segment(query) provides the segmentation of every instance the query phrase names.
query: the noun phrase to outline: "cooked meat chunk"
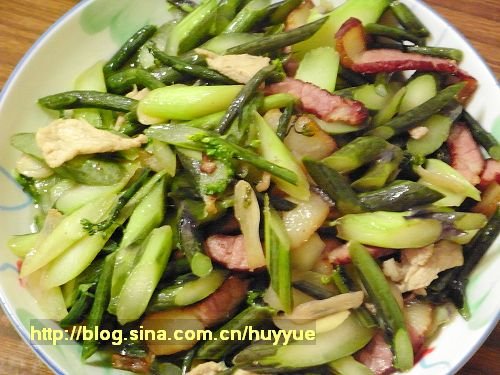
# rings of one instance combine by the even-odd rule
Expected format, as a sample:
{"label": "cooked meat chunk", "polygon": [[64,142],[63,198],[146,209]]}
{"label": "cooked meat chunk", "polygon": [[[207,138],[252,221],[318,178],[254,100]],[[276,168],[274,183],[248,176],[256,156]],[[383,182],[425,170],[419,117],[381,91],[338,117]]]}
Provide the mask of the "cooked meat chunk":
{"label": "cooked meat chunk", "polygon": [[481,180],[480,176],[485,166],[485,162],[479,147],[473,138],[471,133],[465,124],[459,123],[454,125],[448,138],[447,143],[451,156],[451,163],[452,167],[462,174],[468,181],[474,185],[478,185]]}
{"label": "cooked meat chunk", "polygon": [[249,269],[247,254],[245,250],[243,234],[231,236],[233,235],[214,234],[216,235],[209,236],[205,242],[205,251],[213,260],[223,265],[227,268],[233,270],[237,270],[248,271]]}
{"label": "cooked meat chunk", "polygon": [[383,263],[383,270],[385,275],[390,279],[395,282],[401,292],[405,292],[427,287],[432,281],[438,277],[438,273],[451,268],[463,265],[463,256],[461,246],[455,243],[444,240],[435,244],[420,248],[402,250],[401,258],[401,262],[397,262],[393,259],[389,259]]}
{"label": "cooked meat chunk", "polygon": [[270,85],[266,89],[266,94],[288,93],[295,96],[300,99],[303,110],[313,114],[326,121],[341,121],[353,125],[357,125],[363,123],[368,116],[368,112],[364,105],[360,102],[329,93],[329,92],[318,87],[313,84],[304,82],[293,78],[285,78],[285,80]]}
{"label": "cooked meat chunk", "polygon": [[246,83],[261,69],[269,65],[270,61],[270,58],[262,56],[256,56],[247,54],[229,55],[219,55],[212,53],[206,54],[205,52],[207,65],[212,69],[226,76],[239,83]]}
{"label": "cooked meat chunk", "polygon": [[249,282],[234,276],[231,276],[212,294],[192,307],[192,313],[207,327],[211,327],[221,323],[230,318],[246,296]]}
{"label": "cooked meat chunk", "polygon": [[380,330],[372,339],[369,344],[360,351],[356,356],[358,360],[366,366],[376,375],[384,375],[392,373],[394,370],[392,366],[393,356],[389,345],[384,340],[383,334]]}
{"label": "cooked meat chunk", "polygon": [[142,134],[134,138],[125,137],[103,130],[97,129],[85,121],[76,119],[58,119],[47,126],[39,129],[36,134],[36,140],[37,144],[41,150],[46,162],[51,168],[55,168],[72,159],[78,155],[99,153],[112,152],[138,147],[147,142],[147,137]]}

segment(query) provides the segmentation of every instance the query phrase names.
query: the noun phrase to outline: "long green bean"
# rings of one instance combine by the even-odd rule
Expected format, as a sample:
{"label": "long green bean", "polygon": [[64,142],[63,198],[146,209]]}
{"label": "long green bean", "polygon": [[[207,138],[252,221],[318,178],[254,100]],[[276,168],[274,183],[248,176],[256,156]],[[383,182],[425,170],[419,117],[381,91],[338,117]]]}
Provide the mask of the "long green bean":
{"label": "long green bean", "polygon": [[414,34],[419,37],[426,37],[430,35],[428,30],[409,8],[405,4],[398,1],[391,1],[390,7],[393,13],[401,24],[410,32]]}
{"label": "long green bean", "polygon": [[134,84],[135,85],[141,86],[152,90],[160,87],[164,87],[166,85],[156,78],[149,72],[140,68],[130,68],[115,73],[108,76],[106,80],[106,83],[109,90],[114,92],[121,93],[132,90]]}
{"label": "long green bean", "polygon": [[219,83],[228,84],[236,84],[233,80],[209,68],[199,65],[191,64],[178,57],[170,56],[156,48],[152,47],[151,50],[153,54],[160,62],[169,66],[173,68],[179,72],[188,74],[192,76]]}
{"label": "long green bean", "polygon": [[318,185],[329,197],[335,201],[337,207],[343,214],[354,213],[359,213],[365,211],[365,208],[344,177],[334,169],[322,163],[308,159],[304,159],[304,164],[311,176]]}
{"label": "long green bean", "polygon": [[156,32],[157,28],[151,25],[146,25],[140,29],[130,38],[121,47],[113,56],[103,67],[104,74],[107,75],[120,69],[133,54],[138,51],[141,46]]}
{"label": "long green bean", "polygon": [[409,370],[413,365],[413,349],[407,329],[403,313],[391,291],[390,287],[381,269],[365,247],[358,243],[352,242],[349,246],[349,251],[354,265],[358,271],[363,282],[363,284],[372,300],[376,304],[378,313],[382,316],[387,330],[392,337],[392,346],[395,354],[394,365],[398,370]]}
{"label": "long green bean", "polygon": [[466,123],[471,131],[473,137],[489,154],[492,158],[496,160],[500,160],[500,146],[498,142],[494,136],[482,127],[480,123],[472,116],[468,112],[464,110],[462,113],[462,118]]}
{"label": "long green bean", "polygon": [[401,29],[394,27],[373,23],[371,23],[364,26],[367,33],[371,35],[382,36],[391,39],[399,41],[408,41],[412,42],[417,45],[421,44],[422,40],[418,37],[411,33]]}
{"label": "long green bean", "polygon": [[240,54],[245,53],[257,55],[277,50],[284,47],[297,43],[306,39],[313,35],[325,22],[329,18],[325,17],[292,30],[263,37],[255,41],[250,42],[237,46],[231,48],[226,51],[226,54]]}
{"label": "long green bean", "polygon": [[[94,329],[100,326],[109,301],[110,295],[111,282],[115,259],[115,253],[114,253],[107,256],[105,260],[103,269],[96,287],[95,296],[93,304],[87,319],[87,329],[94,331]],[[84,340],[82,348],[82,357],[85,361],[96,352],[98,348],[98,342],[96,337],[91,340]]]}
{"label": "long green bean", "polygon": [[229,129],[233,121],[241,112],[244,105],[248,103],[260,85],[275,69],[275,65],[270,65],[259,70],[245,86],[241,90],[231,104],[219,123],[217,130],[220,134],[225,134]]}
{"label": "long green bean", "polygon": [[76,91],[69,91],[43,97],[38,100],[39,104],[46,108],[56,110],[60,110],[80,108],[94,108],[107,109],[122,112],[128,112],[133,110],[138,102],[137,100],[119,95],[94,91],[74,90]]}

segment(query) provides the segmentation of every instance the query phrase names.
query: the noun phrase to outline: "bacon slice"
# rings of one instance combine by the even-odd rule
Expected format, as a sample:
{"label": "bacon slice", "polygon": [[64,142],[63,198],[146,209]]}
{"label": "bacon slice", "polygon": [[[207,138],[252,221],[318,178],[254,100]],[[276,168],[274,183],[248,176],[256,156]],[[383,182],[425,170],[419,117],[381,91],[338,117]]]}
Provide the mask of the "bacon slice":
{"label": "bacon slice", "polygon": [[345,98],[330,93],[312,84],[291,78],[285,78],[285,80],[271,85],[266,88],[266,94],[288,93],[297,97],[301,102],[303,110],[313,114],[326,121],[342,121],[352,125],[357,125],[363,123],[368,116],[368,111],[361,102]]}
{"label": "bacon slice", "polygon": [[193,314],[202,322],[205,327],[212,327],[225,321],[231,317],[237,308],[243,301],[245,299],[248,288],[249,281],[241,279],[235,276],[231,276],[212,294],[192,307]]}
{"label": "bacon slice", "polygon": [[367,50],[357,57],[355,59],[351,69],[356,72],[363,73],[372,73],[389,72],[409,70],[430,71],[449,73],[457,73],[458,67],[455,61],[446,59],[412,53],[406,53],[398,50],[388,49],[373,49]]}
{"label": "bacon slice", "polygon": [[457,96],[457,99],[463,104],[470,98],[477,88],[477,80],[466,72],[460,69],[456,61],[447,59],[413,53],[409,53],[391,49],[377,49],[367,50],[368,37],[360,20],[353,18],[349,18],[341,27],[335,35],[336,43],[336,48],[340,55],[341,63],[344,66],[360,73],[370,73],[391,72],[408,70],[427,71],[433,71],[452,74],[449,84],[460,82],[466,82],[465,86]]}
{"label": "bacon slice", "polygon": [[346,66],[354,71],[362,73],[369,73],[390,72],[406,70],[413,70],[434,71],[450,73],[455,73],[459,70],[456,61],[412,53],[406,53],[398,50],[386,49],[367,50],[367,44],[368,38],[360,20],[350,17],[341,27],[335,35],[336,41],[336,47],[340,54],[342,65]]}
{"label": "bacon slice", "polygon": [[367,346],[360,351],[356,356],[357,360],[364,364],[366,366],[376,375],[385,375],[393,373],[395,371],[392,365],[393,357],[390,347],[384,340],[383,333],[378,331]]}
{"label": "bacon slice", "polygon": [[205,242],[205,252],[209,257],[218,263],[231,270],[249,271],[248,260],[244,245],[243,235],[234,235],[214,234],[216,235],[209,236]]}
{"label": "bacon slice", "polygon": [[481,180],[480,176],[485,166],[485,161],[482,155],[479,147],[473,138],[471,132],[464,123],[458,123],[453,126],[447,142],[451,157],[451,163],[452,167],[462,174],[468,181],[474,185],[479,184]]}
{"label": "bacon slice", "polygon": [[500,184],[500,162],[496,160],[492,159],[488,159],[485,163],[485,167],[480,176],[480,187],[485,188],[493,182]]}
{"label": "bacon slice", "polygon": [[[330,263],[334,265],[338,265],[349,264],[352,260],[350,256],[349,251],[346,243],[341,245],[330,249],[325,248],[325,252],[328,252],[327,258]],[[393,254],[395,252],[393,249],[379,248],[380,247],[365,246],[368,250],[372,257],[377,258]],[[326,246],[329,247],[329,242],[326,242]]]}

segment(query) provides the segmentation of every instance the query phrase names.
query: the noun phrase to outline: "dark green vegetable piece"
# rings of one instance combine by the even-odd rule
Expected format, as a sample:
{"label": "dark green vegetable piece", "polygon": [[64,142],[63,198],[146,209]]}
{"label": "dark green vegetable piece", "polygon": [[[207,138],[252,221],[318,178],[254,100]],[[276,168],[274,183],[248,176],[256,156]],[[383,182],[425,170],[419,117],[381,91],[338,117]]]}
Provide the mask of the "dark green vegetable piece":
{"label": "dark green vegetable piece", "polygon": [[81,291],[80,294],[66,316],[58,323],[62,328],[66,328],[73,325],[77,324],[83,321],[85,315],[89,309],[92,305],[94,295],[86,291]]}
{"label": "dark green vegetable piece", "polygon": [[188,351],[184,357],[182,361],[181,372],[182,375],[184,375],[188,374],[191,369],[194,358],[195,359],[198,347],[197,349],[196,345],[195,347]]}
{"label": "dark green vegetable piece", "polygon": [[102,185],[107,186],[115,184],[122,180],[126,169],[118,162],[100,157],[91,157],[82,155],[74,158],[64,163],[62,166],[55,168],[55,172],[62,177],[69,178],[79,183],[87,185]]}
{"label": "dark green vegetable piece", "polygon": [[179,55],[198,47],[208,36],[215,20],[218,5],[216,0],[206,0],[201,2],[192,12],[186,15],[174,25],[169,35],[168,41],[165,48],[165,52],[170,55]]}
{"label": "dark green vegetable piece", "polygon": [[190,266],[188,261],[187,258],[183,257],[184,258],[175,259],[171,261],[167,264],[166,268],[162,277],[162,279],[170,279],[186,273],[190,272]]}
{"label": "dark green vegetable piece", "polygon": [[217,35],[223,32],[226,28],[231,22],[234,18],[240,6],[244,2],[241,0],[221,0],[218,5],[216,18],[215,25],[215,34]]}
{"label": "dark green vegetable piece", "polygon": [[219,134],[225,134],[229,129],[234,119],[240,114],[243,109],[243,106],[249,102],[262,82],[275,70],[276,66],[274,65],[269,65],[259,70],[245,86],[241,90],[231,104],[221,120],[220,121],[217,130]]}
{"label": "dark green vegetable piece", "polygon": [[392,181],[399,170],[399,166],[403,159],[403,152],[398,146],[392,146],[383,152],[380,158],[376,160],[366,173],[350,185],[358,191],[369,191],[379,189],[383,187],[388,183]]}
{"label": "dark green vegetable piece", "polygon": [[231,48],[226,51],[226,54],[239,54],[246,53],[256,55],[260,55],[269,52],[273,52],[284,47],[297,43],[306,39],[315,34],[326,21],[329,17],[323,17],[323,18],[292,30],[263,37],[255,41],[250,42]]}
{"label": "dark green vegetable piece", "polygon": [[457,96],[464,87],[465,83],[461,82],[447,87],[439,92],[438,94],[422,104],[402,114],[395,117],[388,122],[381,126],[371,130],[367,134],[378,136],[385,139],[389,139],[396,135],[400,134],[417,126],[422,122],[434,114],[440,111],[452,102],[456,100]]}
{"label": "dark green vegetable piece", "polygon": [[269,204],[269,198],[266,194],[264,201],[264,240],[265,256],[270,279],[270,285],[276,294],[285,312],[290,313],[293,307],[293,297],[292,290],[290,246],[289,240],[282,220],[278,213],[271,208]]}
{"label": "dark green vegetable piece", "polygon": [[302,0],[283,0],[270,16],[269,20],[271,24],[276,25],[284,22],[288,15],[302,3]]}
{"label": "dark green vegetable piece", "polygon": [[211,272],[213,268],[211,260],[203,251],[203,247],[199,235],[199,229],[191,215],[186,209],[181,208],[179,221],[177,230],[180,242],[180,248],[186,256],[190,264],[191,269],[194,275],[201,277],[206,276]]}
{"label": "dark green vegetable piece", "polygon": [[471,131],[473,137],[488,153],[492,158],[496,160],[500,160],[500,146],[498,142],[493,135],[483,128],[479,122],[466,111],[464,110],[462,113],[462,118],[466,123]]}
{"label": "dark green vegetable piece", "polygon": [[[69,160],[60,167],[54,168],[54,172],[61,177],[72,179],[79,183],[89,185],[103,185],[107,186],[117,183],[124,177],[125,169],[122,165],[115,160],[112,160],[101,157],[93,157],[86,155],[82,155]],[[9,143],[18,150],[35,158],[44,163],[44,158],[40,149],[38,148],[35,137],[35,133],[17,133],[12,136]],[[21,185],[27,187],[30,192],[28,181],[25,177],[19,181]],[[31,189],[32,194],[36,190]],[[34,197],[40,194],[34,194]]]}
{"label": "dark green vegetable piece", "polygon": [[100,258],[93,261],[81,274],[76,277],[75,282],[76,285],[87,284],[96,285],[102,272],[104,265],[104,258]]}
{"label": "dark green vegetable piece", "polygon": [[428,55],[443,58],[454,60],[459,62],[463,59],[463,53],[460,49],[442,47],[422,46],[403,46],[403,50],[407,52],[417,53],[423,55]]}
{"label": "dark green vegetable piece", "polygon": [[297,175],[292,171],[270,162],[254,152],[246,148],[244,148],[217,136],[211,136],[201,135],[199,136],[192,137],[194,141],[200,142],[205,148],[207,155],[222,161],[228,161],[233,158],[246,162],[254,166],[263,171],[265,171],[292,184],[297,184]]}
{"label": "dark green vegetable piece", "polygon": [[[109,301],[112,275],[115,261],[115,253],[114,253],[107,256],[105,260],[103,269],[96,287],[95,296],[93,304],[87,319],[87,329],[92,331],[96,328],[100,326]],[[82,347],[82,359],[86,360],[96,352],[98,348],[98,342],[95,337],[93,340],[84,340]]]}
{"label": "dark green vegetable piece", "polygon": [[37,187],[35,178],[25,176],[14,171],[14,177],[18,185],[22,188],[23,192],[27,194],[32,200],[34,204],[39,204],[41,200],[41,195],[39,190]]}
{"label": "dark green vegetable piece", "polygon": [[429,158],[436,159],[440,160],[448,164],[451,164],[451,157],[450,153],[446,144],[443,144],[440,148],[433,153],[434,154],[429,155]]}
{"label": "dark green vegetable piece", "polygon": [[223,32],[224,33],[239,33],[246,32],[252,29],[253,26],[264,18],[268,13],[268,8],[270,4],[270,0],[250,0],[236,15],[232,21],[227,25]]}
{"label": "dark green vegetable piece", "polygon": [[191,273],[185,274],[178,277],[170,284],[158,290],[154,293],[148,306],[148,311],[162,311],[173,307],[190,305],[200,301],[216,291],[222,284],[227,276],[227,272],[219,270],[214,270],[207,276],[200,278]]}
{"label": "dark green vegetable piece", "polygon": [[354,266],[358,271],[364,286],[373,303],[377,306],[377,312],[383,319],[386,332],[392,339],[392,347],[394,354],[394,367],[399,370],[405,371],[413,367],[413,348],[406,327],[406,323],[402,312],[381,269],[365,247],[360,244],[355,242],[351,242],[348,247]]}
{"label": "dark green vegetable piece", "polygon": [[231,79],[221,74],[216,71],[206,67],[189,63],[178,57],[170,56],[159,50],[153,47],[151,51],[156,58],[162,63],[172,67],[179,72],[188,74],[192,76],[219,83],[228,84],[234,84],[235,82]]}
{"label": "dark green vegetable piece", "polygon": [[333,169],[322,163],[308,159],[304,159],[303,162],[308,172],[321,189],[332,199],[334,200],[338,209],[344,214],[365,212],[367,210],[352,189],[348,182],[342,175]]}
{"label": "dark green vegetable piece", "polygon": [[126,41],[107,63],[103,66],[103,71],[106,76],[115,71],[119,70],[129,60],[132,55],[138,51],[141,46],[145,44],[147,40],[153,36],[157,29],[155,26],[150,25],[146,25],[140,29]]}
{"label": "dark green vegetable piece", "polygon": [[96,232],[104,231],[112,226],[120,213],[122,209],[132,197],[142,186],[148,178],[149,173],[149,169],[145,169],[141,174],[120,196],[116,204],[108,218],[98,223],[92,223],[86,219],[81,220],[82,227],[91,235],[98,233]]}
{"label": "dark green vegetable piece", "polygon": [[421,22],[416,16],[405,4],[398,1],[394,1],[390,3],[390,8],[395,16],[404,28],[417,36],[422,37],[428,37],[430,34],[428,30]]}
{"label": "dark green vegetable piece", "polygon": [[328,157],[322,160],[323,163],[341,173],[345,173],[350,172],[378,158],[390,145],[382,138],[374,136],[364,136],[362,137],[358,137],[341,148]]}
{"label": "dark green vegetable piece", "polygon": [[180,151],[178,153],[179,160],[185,169],[192,177],[196,183],[196,187],[201,195],[213,195],[223,193],[231,182],[233,178],[233,174],[232,166],[218,160],[211,161],[214,165],[215,170],[211,173],[204,172],[202,167],[203,161],[195,158],[192,158]]}
{"label": "dark green vegetable piece", "polygon": [[38,101],[40,105],[46,108],[56,110],[60,110],[82,108],[94,108],[107,109],[120,112],[131,112],[139,101],[124,96],[96,91],[77,91],[68,91],[40,98]]}
{"label": "dark green vegetable piece", "polygon": [[[271,195],[270,197],[269,195],[270,206],[276,210],[279,211],[290,211],[294,209],[297,205],[297,204],[290,201],[284,198],[277,196]],[[265,194],[259,192],[255,192],[258,200],[259,204],[264,204],[265,198]]]}
{"label": "dark green vegetable piece", "polygon": [[411,33],[396,27],[393,27],[374,23],[370,23],[365,26],[365,30],[368,34],[372,35],[381,36],[391,39],[399,41],[408,41],[412,42],[417,45],[422,43],[422,40],[417,36]]}
{"label": "dark green vegetable piece", "polygon": [[[349,276],[346,270],[345,266],[338,265],[333,271],[331,276],[331,280],[340,293],[345,293],[357,291],[362,290],[358,287],[356,287],[354,282]],[[359,307],[353,311],[359,320],[365,327],[370,328],[375,328],[377,325],[374,320],[372,316],[364,305]]]}
{"label": "dark green vegetable piece", "polygon": [[[183,82],[187,77],[185,75],[170,67],[163,66],[151,70],[150,72],[154,78],[155,78],[167,85]],[[194,59],[185,59],[186,63],[187,62],[191,61],[191,63],[195,63]]]}
{"label": "dark green vegetable piece", "polygon": [[[216,361],[220,361],[226,356],[233,353],[246,344],[243,340],[245,328],[250,327],[253,329],[258,329],[265,326],[269,321],[274,311],[271,307],[255,304],[248,307],[218,329],[213,335],[214,339],[203,343],[199,348],[196,358],[204,359],[208,359]],[[241,334],[234,340],[227,338],[233,338],[226,335],[229,331],[233,337],[237,332]]]}
{"label": "dark green vegetable piece", "polygon": [[149,72],[140,68],[131,68],[109,75],[106,80],[107,87],[111,91],[119,93],[130,91],[134,85],[145,87],[151,90],[165,86],[165,84],[156,78]]}
{"label": "dark green vegetable piece", "polygon": [[448,291],[450,297],[457,307],[461,308],[464,307],[465,299],[465,290],[469,276],[474,268],[496,239],[500,231],[500,209],[498,207],[496,212],[489,220],[486,226],[481,229],[468,244],[464,246],[463,250],[464,254],[464,264],[455,270],[454,271],[454,277],[448,285],[449,290]]}
{"label": "dark green vegetable piece", "polygon": [[296,289],[316,299],[320,300],[329,298],[335,295],[332,291],[326,288],[322,287],[315,283],[305,280],[300,280],[292,282],[292,286]]}
{"label": "dark green vegetable piece", "polygon": [[349,83],[351,87],[352,86],[359,86],[370,83],[371,81],[366,77],[359,73],[353,71],[344,67],[340,67],[339,72],[339,76]]}
{"label": "dark green vegetable piece", "polygon": [[281,140],[285,138],[288,133],[289,126],[292,118],[294,107],[294,103],[289,103],[284,109],[282,114],[280,117],[276,133]]}
{"label": "dark green vegetable piece", "polygon": [[444,195],[421,184],[410,181],[397,181],[392,184],[381,189],[365,193],[359,195],[360,201],[371,211],[388,211],[401,212],[417,206],[422,206],[433,203],[443,198]]}

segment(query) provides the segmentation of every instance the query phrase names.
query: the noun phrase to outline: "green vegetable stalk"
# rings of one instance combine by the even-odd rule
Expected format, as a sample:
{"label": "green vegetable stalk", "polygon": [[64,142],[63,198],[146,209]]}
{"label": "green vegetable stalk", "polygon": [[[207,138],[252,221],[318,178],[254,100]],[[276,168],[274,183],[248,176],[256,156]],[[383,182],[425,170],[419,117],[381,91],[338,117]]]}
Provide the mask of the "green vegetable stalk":
{"label": "green vegetable stalk", "polygon": [[330,156],[322,160],[323,163],[341,173],[344,173],[352,171],[377,158],[389,145],[386,141],[379,137],[371,136],[366,136],[362,137],[358,137],[335,152]]}
{"label": "green vegetable stalk", "polygon": [[290,248],[290,242],[282,221],[278,214],[269,206],[269,199],[266,194],[264,206],[264,234],[266,259],[268,263],[268,268],[271,280],[271,286],[279,297],[280,301],[286,312],[291,312],[293,304],[292,298],[291,277]]}
{"label": "green vegetable stalk", "polygon": [[[110,297],[111,280],[113,271],[115,254],[111,254],[106,257],[103,269],[96,287],[94,302],[87,318],[87,329],[94,331],[95,328],[100,326]],[[92,340],[84,340],[82,347],[82,359],[86,360],[92,356],[98,349],[98,342],[96,338]]]}
{"label": "green vegetable stalk", "polygon": [[180,216],[177,229],[180,242],[180,247],[190,263],[192,273],[199,277],[203,277],[209,275],[213,268],[211,260],[208,256],[204,254],[203,249],[199,235],[199,230],[190,213],[185,209],[181,209]]}
{"label": "green vegetable stalk", "polygon": [[322,163],[307,159],[305,159],[304,164],[312,178],[318,185],[331,199],[335,201],[336,206],[342,214],[355,213],[359,213],[365,211],[366,209],[350,186],[347,180],[339,173],[337,171]]}
{"label": "green vegetable stalk", "polygon": [[377,307],[377,312],[383,318],[385,331],[392,337],[392,347],[395,355],[394,362],[394,367],[399,370],[405,371],[413,367],[413,348],[406,327],[406,323],[402,312],[379,266],[365,247],[356,242],[349,243],[349,251],[354,265],[358,271],[368,294]]}

